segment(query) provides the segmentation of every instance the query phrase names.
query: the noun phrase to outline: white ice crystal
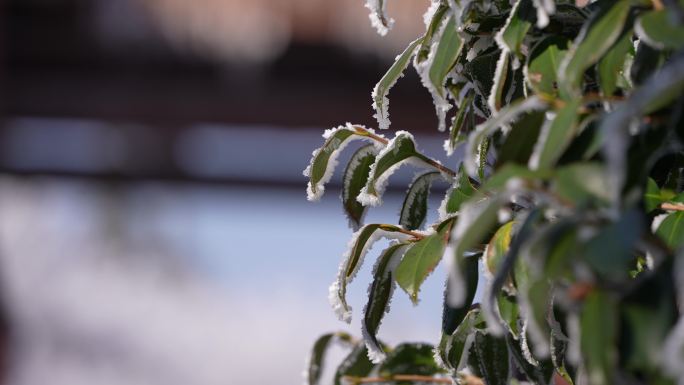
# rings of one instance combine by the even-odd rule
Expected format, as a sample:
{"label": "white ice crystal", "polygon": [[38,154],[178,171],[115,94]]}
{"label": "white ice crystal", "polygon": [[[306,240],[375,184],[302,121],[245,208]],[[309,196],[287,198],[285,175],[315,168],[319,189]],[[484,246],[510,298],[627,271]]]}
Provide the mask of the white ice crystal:
{"label": "white ice crystal", "polygon": [[371,24],[381,36],[385,36],[392,27],[394,23],[394,19],[388,17],[386,10],[387,6],[387,0],[366,0],[365,7],[369,9],[369,17]]}

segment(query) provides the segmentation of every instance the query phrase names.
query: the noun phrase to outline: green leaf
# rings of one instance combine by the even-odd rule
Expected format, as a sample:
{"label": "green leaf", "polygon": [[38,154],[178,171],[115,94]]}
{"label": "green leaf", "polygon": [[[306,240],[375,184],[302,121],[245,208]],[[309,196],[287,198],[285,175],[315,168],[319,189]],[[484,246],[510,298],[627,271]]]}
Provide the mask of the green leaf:
{"label": "green leaf", "polygon": [[530,168],[542,170],[551,170],[575,137],[577,132],[579,118],[578,113],[578,109],[582,103],[579,98],[569,102],[557,112],[555,118],[551,121],[546,123],[543,127],[537,144],[529,162]]}
{"label": "green leaf", "polygon": [[535,13],[531,0],[517,0],[513,6],[506,24],[496,35],[497,42],[502,49],[514,53],[518,58],[522,58],[521,47],[525,37],[535,21],[536,20]]}
{"label": "green leaf", "polygon": [[444,4],[440,4],[434,14],[428,26],[417,53],[415,60],[419,63],[425,61],[428,57],[433,40],[434,35],[439,31],[439,28],[447,14],[448,7]]}
{"label": "green leaf", "polygon": [[671,249],[676,249],[684,245],[684,211],[678,211],[667,215],[667,216],[658,227],[656,232],[665,242]]}
{"label": "green leaf", "polygon": [[396,280],[400,287],[405,290],[413,302],[417,304],[420,287],[429,274],[432,272],[442,258],[450,232],[453,220],[449,220],[447,225],[443,226],[439,231],[424,238],[414,244],[406,253],[404,257],[396,269]]}
{"label": "green leaf", "polygon": [[340,126],[335,129],[327,131],[323,136],[326,140],[322,147],[314,151],[310,164],[304,171],[304,175],[310,177],[307,190],[308,199],[311,201],[319,200],[324,191],[324,186],[331,178],[337,163],[337,157],[340,151],[354,139],[363,139],[373,141],[369,134],[374,132],[361,126],[350,125],[349,123],[345,126]]}
{"label": "green leaf", "polygon": [[374,268],[373,275],[373,280],[368,291],[369,298],[364,311],[364,317],[362,323],[362,332],[371,360],[376,363],[381,362],[385,359],[386,355],[381,345],[377,339],[377,333],[383,317],[389,309],[388,306],[395,286],[394,279],[394,271],[405,252],[407,245],[401,243],[397,243],[392,245],[383,252]]}
{"label": "green leaf", "polygon": [[485,269],[492,275],[495,275],[504,257],[508,251],[511,241],[514,221],[509,221],[499,228],[489,242],[483,257]]}
{"label": "green leaf", "polygon": [[559,168],[557,171],[557,175],[552,184],[552,189],[561,197],[577,204],[584,203],[588,201],[593,201],[606,204],[611,200],[608,177],[605,167],[598,163],[576,163],[571,165]]}
{"label": "green leaf", "polygon": [[374,364],[369,360],[366,347],[363,343],[358,343],[350,353],[345,358],[339,366],[335,374],[334,381],[334,385],[340,385],[347,384],[343,381],[343,377],[347,376],[352,377],[366,377],[374,369]]}
{"label": "green leaf", "polygon": [[466,258],[463,262],[463,266],[461,266],[462,278],[465,282],[466,294],[462,305],[455,307],[449,305],[448,297],[450,281],[448,279],[446,285],[443,303],[442,326],[442,333],[446,335],[451,335],[461,324],[472,306],[475,294],[477,290],[479,277],[478,258]]}
{"label": "green leaf", "polygon": [[366,185],[356,199],[364,205],[376,206],[382,203],[381,198],[385,188],[386,182],[390,175],[402,165],[414,158],[419,160],[421,155],[416,151],[413,137],[410,133],[403,131],[399,131],[393,140],[389,142],[385,148],[377,155],[376,161],[371,168],[369,177]]}
{"label": "green leaf", "polygon": [[360,268],[366,254],[371,248],[373,243],[381,237],[393,239],[404,240],[410,237],[403,233],[401,228],[393,225],[377,224],[368,224],[353,234],[349,248],[345,254],[339,269],[337,277],[330,289],[330,301],[333,308],[339,319],[349,323],[351,320],[351,307],[347,304],[346,297],[346,287],[353,279]]}
{"label": "green leaf", "polygon": [[502,50],[498,59],[494,76],[494,82],[491,89],[488,94],[488,103],[489,107],[492,112],[500,110],[502,106],[506,82],[510,72],[510,53],[504,50]]}
{"label": "green leaf", "polygon": [[389,106],[389,100],[387,97],[389,91],[403,74],[419,45],[423,42],[423,38],[421,37],[410,44],[396,59],[394,63],[387,72],[375,86],[372,93],[373,104],[373,108],[376,112],[374,116],[378,122],[379,129],[388,129],[390,124],[388,108]]}
{"label": "green leaf", "polygon": [[440,208],[440,218],[446,218],[450,214],[457,213],[460,209],[461,205],[470,198],[475,195],[476,191],[475,187],[471,184],[470,179],[461,166],[458,171],[455,184],[448,190],[443,201],[442,202]]}
{"label": "green leaf", "polygon": [[476,331],[474,335],[474,340],[470,350],[470,359],[469,365],[474,372],[484,379],[486,385],[507,385],[509,376],[509,363],[507,343],[503,337],[496,337],[490,334],[480,331]]}
{"label": "green leaf", "polygon": [[469,135],[464,162],[465,168],[469,175],[473,176],[477,175],[479,166],[477,162],[481,144],[491,135],[502,127],[512,123],[519,115],[532,111],[541,110],[546,107],[546,103],[534,96],[522,100],[518,100],[506,106],[485,122],[477,126],[474,132]]}
{"label": "green leaf", "polygon": [[438,95],[443,98],[446,96],[444,87],[447,75],[454,65],[463,45],[457,30],[454,18],[450,17],[444,27],[436,47],[433,53],[431,65],[429,69],[429,78],[432,86]]}
{"label": "green leaf", "polygon": [[500,168],[496,173],[489,177],[484,185],[479,189],[482,191],[498,191],[504,188],[507,182],[514,178],[530,181],[539,179],[546,180],[554,174],[548,170],[531,170],[527,167],[514,164],[507,164]]}
{"label": "green leaf", "polygon": [[561,36],[553,35],[542,39],[533,47],[527,59],[526,68],[527,66],[526,77],[527,82],[534,92],[553,96],[557,94],[557,87],[558,71],[560,64],[565,56],[569,40]]}
{"label": "green leaf", "polygon": [[521,347],[521,342],[510,333],[505,334],[506,345],[507,344],[512,361],[529,380],[536,384],[549,384],[553,374],[553,367],[545,361],[540,362],[535,366],[528,362],[523,353]]}
{"label": "green leaf", "polygon": [[323,365],[326,353],[329,347],[333,341],[338,340],[344,341],[348,343],[351,341],[351,337],[345,333],[330,333],[322,336],[317,339],[313,347],[309,360],[309,365],[306,372],[307,384],[311,385],[315,385],[319,383],[321,375],[323,371]]}
{"label": "green leaf", "polygon": [[587,297],[580,315],[580,344],[588,376],[592,385],[607,385],[615,383],[614,374],[617,357],[615,342],[618,335],[617,325],[618,313],[617,304],[608,294],[598,291],[593,291]]}
{"label": "green leaf", "polygon": [[588,68],[599,61],[602,56],[606,53],[621,36],[630,11],[631,4],[629,0],[618,0],[596,12],[583,28],[580,34],[571,47],[561,66],[560,77],[562,87],[568,97],[578,95],[583,75]]}
{"label": "green leaf", "polygon": [[534,112],[523,114],[518,120],[513,123],[510,131],[499,149],[497,158],[495,168],[499,168],[508,163],[515,163],[521,165],[527,165],[542,128],[542,125],[545,119],[545,113],[542,111],[534,111]]}
{"label": "green leaf", "polygon": [[376,158],[377,150],[374,145],[367,145],[358,149],[352,156],[345,170],[343,178],[343,187],[341,195],[341,199],[351,227],[356,230],[362,225],[364,215],[367,209],[355,199],[365,185],[369,175],[370,169]]}
{"label": "green leaf", "polygon": [[636,243],[641,237],[644,227],[643,220],[640,213],[633,210],[625,212],[616,222],[604,227],[592,238],[585,244],[584,258],[599,275],[602,280],[609,281],[624,281],[630,279],[630,271],[634,265],[635,256],[633,251]]}
{"label": "green leaf", "polygon": [[[433,352],[434,348],[431,344],[413,343],[405,343],[397,346],[388,356],[386,360],[379,368],[378,372],[381,377],[387,377],[399,374],[430,376],[442,372],[435,362]],[[398,384],[403,382],[392,382]]]}
{"label": "green leaf", "polygon": [[673,191],[666,189],[660,189],[657,184],[652,178],[648,178],[647,182],[646,191],[644,195],[645,205],[646,211],[649,212],[659,208],[661,204],[666,202],[671,201],[675,198],[675,194]]}
{"label": "green leaf", "polygon": [[484,326],[484,322],[481,316],[479,309],[475,308],[468,311],[465,317],[452,334],[443,334],[438,349],[438,355],[444,366],[450,371],[460,369],[463,356],[466,351],[469,336],[475,331],[476,326]]}
{"label": "green leaf", "polygon": [[450,157],[458,144],[463,142],[467,136],[468,133],[471,132],[475,125],[474,113],[472,104],[475,96],[474,92],[470,91],[461,103],[455,117],[454,117],[450,131],[450,136],[447,144],[445,144],[447,153]]}
{"label": "green leaf", "polygon": [[611,48],[599,62],[598,66],[599,84],[604,96],[612,96],[616,90],[619,76],[629,74],[622,74],[625,62],[625,58],[633,48],[631,31],[624,34],[622,38]]}
{"label": "green leaf", "polygon": [[645,13],[638,18],[635,26],[635,30],[640,39],[654,48],[659,49],[677,50],[684,47],[684,26],[676,24],[676,18],[666,10],[654,10]]}
{"label": "green leaf", "polygon": [[429,172],[418,175],[410,185],[401,208],[399,224],[405,229],[412,230],[420,228],[425,221],[427,215],[428,201],[431,185],[434,179],[438,178],[441,174],[438,172]]}

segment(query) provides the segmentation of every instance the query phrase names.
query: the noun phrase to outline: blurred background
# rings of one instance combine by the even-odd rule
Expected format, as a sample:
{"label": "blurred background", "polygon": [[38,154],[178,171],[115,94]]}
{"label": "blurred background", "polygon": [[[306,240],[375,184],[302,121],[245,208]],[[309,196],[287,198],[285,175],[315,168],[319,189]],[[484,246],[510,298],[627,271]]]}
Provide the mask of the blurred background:
{"label": "blurred background", "polygon": [[[321,203],[307,203],[303,172],[325,129],[348,121],[373,126],[370,92],[395,56],[425,28],[421,19],[430,1],[391,0],[388,10],[397,23],[385,39],[378,36],[370,25],[362,0],[15,0],[0,2],[0,334],[2,383],[28,385],[173,384],[301,384],[305,360],[316,337],[338,329],[360,335],[359,317],[378,245],[352,287],[350,299],[355,311],[351,327],[336,320],[327,302],[327,286],[332,282],[351,233],[339,204],[339,169]],[[381,339],[393,344],[404,340],[436,342],[439,332],[444,273],[440,270],[427,281],[420,306],[413,309],[404,293],[396,291],[391,313],[380,330]],[[411,69],[391,92],[392,131],[406,128],[415,134],[420,149],[439,158],[443,155],[431,99]],[[404,189],[415,171],[408,169],[393,177],[384,207],[371,210],[367,221],[397,222]],[[339,347],[332,352],[331,361],[339,360],[345,352]],[[440,204],[434,192],[431,209]]]}

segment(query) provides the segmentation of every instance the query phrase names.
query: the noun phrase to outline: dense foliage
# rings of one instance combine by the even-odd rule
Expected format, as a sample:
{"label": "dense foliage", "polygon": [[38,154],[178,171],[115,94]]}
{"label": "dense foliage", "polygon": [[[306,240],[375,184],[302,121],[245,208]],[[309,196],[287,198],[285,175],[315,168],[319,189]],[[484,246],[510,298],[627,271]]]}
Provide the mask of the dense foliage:
{"label": "dense foliage", "polygon": [[[308,384],[319,383],[324,352],[336,340],[352,348],[337,370],[335,383],[414,382],[485,384],[684,384],[684,142],[684,1],[680,0],[440,0],[434,0],[425,15],[426,31],[402,52],[371,93],[379,129],[390,127],[387,93],[411,63],[435,101],[438,129],[446,132],[445,150],[450,155],[462,146],[464,157],[443,165],[419,151],[412,134],[400,130],[390,139],[362,126],[348,124],[327,131],[307,170],[309,200],[319,200],[344,147],[357,140],[369,143],[356,150],[344,172],[342,202],[352,227],[356,229],[329,294],[332,306],[340,319],[349,322],[352,313],[345,294],[373,242],[383,237],[393,240],[377,259],[363,314],[361,341],[343,333],[325,335],[316,342],[307,372]],[[378,339],[379,328],[396,284],[416,302],[421,285],[442,259],[449,266],[442,318],[442,337],[438,347],[410,344],[388,347]],[[397,224],[363,224],[364,212],[380,203],[390,174],[406,163],[423,170],[409,186]],[[451,183],[439,209],[439,222],[424,227],[428,194],[438,177]],[[373,25],[384,35],[393,24],[383,0],[367,0]],[[484,296],[473,304],[481,269]]]}

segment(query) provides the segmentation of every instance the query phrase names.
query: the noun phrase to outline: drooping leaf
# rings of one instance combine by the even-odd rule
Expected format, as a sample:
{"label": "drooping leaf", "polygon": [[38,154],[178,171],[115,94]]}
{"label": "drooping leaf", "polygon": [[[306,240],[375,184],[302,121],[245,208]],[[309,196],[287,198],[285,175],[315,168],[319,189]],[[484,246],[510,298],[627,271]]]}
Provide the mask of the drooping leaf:
{"label": "drooping leaf", "polygon": [[516,55],[518,59],[522,58],[521,46],[525,37],[535,21],[534,9],[531,0],[517,0],[511,9],[510,14],[505,26],[497,33],[496,40],[500,47],[504,50],[511,52]]}
{"label": "drooping leaf", "polygon": [[326,140],[322,147],[314,151],[310,164],[304,171],[304,175],[310,177],[307,190],[307,196],[308,200],[313,201],[319,200],[324,191],[324,186],[330,179],[337,164],[337,158],[340,152],[354,139],[363,139],[375,143],[371,136],[374,135],[373,131],[362,126],[348,124],[345,126],[340,126],[331,130],[326,130],[323,136]]}
{"label": "drooping leaf", "polygon": [[616,302],[609,294],[598,291],[594,291],[589,294],[584,303],[584,307],[580,313],[580,343],[588,376],[592,385],[607,385],[615,383],[614,374],[617,361],[617,353],[615,344],[618,333],[617,327],[618,311]]}
{"label": "drooping leaf", "polygon": [[377,338],[377,333],[383,317],[389,309],[389,305],[394,289],[395,284],[394,279],[394,271],[401,259],[406,249],[407,245],[398,243],[392,245],[383,252],[374,268],[373,279],[368,291],[369,298],[364,311],[364,317],[362,323],[362,332],[371,361],[376,363],[381,362],[385,359],[386,355],[380,343]]}
{"label": "drooping leaf", "polygon": [[466,290],[464,303],[460,306],[450,306],[448,299],[449,287],[450,282],[448,279],[446,284],[443,303],[442,324],[442,333],[445,335],[451,335],[460,326],[470,309],[473,303],[474,297],[476,293],[479,279],[478,259],[473,257],[464,259],[463,267],[461,265],[462,278],[465,282],[464,285]]}
{"label": "drooping leaf", "polygon": [[504,338],[495,336],[482,331],[476,331],[474,334],[474,340],[470,349],[469,362],[469,366],[479,377],[483,378],[487,385],[507,385],[509,376],[509,366],[508,349]]}
{"label": "drooping leaf", "polygon": [[671,249],[676,249],[684,244],[684,211],[678,211],[668,215],[660,224],[656,232],[665,242]]}
{"label": "drooping leaf", "polygon": [[649,11],[643,14],[637,19],[635,26],[635,30],[640,39],[650,46],[660,50],[667,49],[676,50],[684,47],[684,26],[676,24],[675,19],[666,9]]}
{"label": "drooping leaf", "polygon": [[502,50],[498,59],[494,76],[494,82],[491,89],[488,94],[488,105],[491,112],[499,111],[502,107],[505,89],[505,87],[510,71],[510,53],[504,50]]}
{"label": "drooping leaf", "polygon": [[599,82],[602,91],[605,96],[612,96],[617,88],[618,79],[624,69],[625,59],[629,51],[633,49],[631,32],[627,32],[620,39],[605,55],[599,62],[598,66]]}
{"label": "drooping leaf", "polygon": [[386,35],[393,25],[394,24],[394,20],[388,17],[386,9],[387,5],[386,0],[366,0],[365,6],[370,10],[369,17],[371,24],[376,30],[378,34],[382,36]]}
{"label": "drooping leaf", "polygon": [[475,195],[476,191],[475,187],[472,184],[469,178],[461,166],[458,172],[455,183],[447,192],[440,206],[440,219],[446,219],[450,214],[457,213],[460,209],[462,204]]}
{"label": "drooping leaf", "polygon": [[375,162],[371,167],[368,180],[361,192],[357,197],[357,200],[364,205],[376,206],[382,203],[382,197],[389,177],[402,165],[412,161],[419,161],[421,156],[416,150],[414,140],[412,135],[405,131],[398,131],[395,136],[377,156]]}
{"label": "drooping leaf", "polygon": [[406,194],[400,213],[400,217],[399,224],[406,229],[411,230],[417,229],[421,227],[425,221],[427,215],[428,201],[431,185],[434,179],[440,176],[440,172],[427,172],[417,176],[411,184]]}
{"label": "drooping leaf", "polygon": [[354,348],[344,359],[337,369],[334,379],[334,385],[343,385],[348,382],[343,381],[344,377],[366,377],[373,369],[375,365],[369,360],[365,345],[362,342],[357,344]]}
{"label": "drooping leaf", "polygon": [[442,258],[454,219],[450,219],[441,225],[435,233],[429,235],[417,242],[405,253],[404,257],[396,269],[396,280],[400,287],[406,291],[413,303],[417,303],[420,287],[429,274],[432,272]]}
{"label": "drooping leaf", "polygon": [[439,356],[445,365],[449,370],[459,370],[466,364],[464,355],[467,356],[467,349],[469,344],[468,337],[472,335],[478,326],[483,327],[484,323],[480,313],[479,309],[475,308],[468,311],[468,312],[463,320],[451,335],[443,335],[442,340],[438,349]]}
{"label": "drooping leaf", "polygon": [[513,233],[513,221],[509,221],[499,228],[489,242],[483,256],[484,266],[491,276],[495,275],[502,262],[504,257],[508,251]]}
{"label": "drooping leaf", "polygon": [[329,289],[329,300],[333,308],[339,319],[349,323],[351,320],[351,307],[347,304],[346,297],[346,287],[354,278],[361,266],[365,256],[375,242],[382,237],[400,240],[407,240],[410,236],[402,232],[403,231],[400,227],[382,224],[369,224],[354,233],[340,265],[337,277]]}
{"label": "drooping leaf", "polygon": [[356,231],[362,224],[364,215],[367,209],[355,199],[365,185],[369,175],[370,169],[375,160],[378,150],[372,145],[367,145],[358,149],[352,156],[345,170],[343,178],[343,186],[341,195],[341,199],[351,227]]}
{"label": "drooping leaf", "polygon": [[398,80],[402,77],[405,70],[418,47],[423,41],[422,37],[412,42],[396,59],[394,63],[376,85],[373,90],[372,94],[373,104],[373,108],[376,112],[374,116],[378,122],[379,129],[385,129],[389,128],[390,123],[388,110],[389,106],[389,100],[387,96],[390,90]]}
{"label": "drooping leaf", "polygon": [[326,354],[329,347],[335,340],[340,340],[349,343],[351,342],[351,337],[345,333],[329,333],[318,338],[314,344],[310,357],[308,360],[308,365],[306,373],[306,383],[309,385],[315,385],[319,384],[320,378],[323,371],[323,366]]}
{"label": "drooping leaf", "polygon": [[526,69],[526,80],[529,85],[535,92],[552,96],[557,94],[557,88],[558,72],[560,64],[565,56],[568,44],[568,40],[564,37],[556,35],[552,35],[540,40],[532,49],[527,59]]}
{"label": "drooping leaf", "polygon": [[524,114],[515,122],[513,123],[510,131],[498,150],[495,169],[499,168],[503,165],[510,163],[522,165],[527,165],[542,128],[542,124],[545,119],[545,113],[542,111],[535,111],[530,113]]}
{"label": "drooping leaf", "polygon": [[455,117],[454,117],[450,131],[450,136],[448,140],[445,144],[445,148],[449,156],[451,156],[457,145],[463,142],[467,138],[467,134],[471,132],[475,125],[474,114],[472,104],[476,94],[471,90],[461,103]]}
{"label": "drooping leaf", "polygon": [[561,84],[568,98],[578,94],[584,71],[597,62],[613,45],[620,38],[629,14],[631,4],[629,0],[619,0],[597,11],[585,25],[580,34],[571,47],[561,66],[560,76]]}
{"label": "drooping leaf", "polygon": [[549,384],[553,374],[553,367],[546,361],[539,362],[536,366],[529,363],[524,353],[521,348],[521,342],[515,338],[511,333],[507,333],[505,337],[512,363],[531,381],[536,384]]}
{"label": "drooping leaf", "polygon": [[381,377],[388,377],[394,375],[409,375],[430,376],[442,372],[442,369],[438,367],[434,359],[433,346],[428,344],[418,343],[404,343],[397,346],[388,356],[386,360],[379,368],[378,372]]}
{"label": "drooping leaf", "polygon": [[558,111],[552,121],[545,123],[539,136],[539,139],[530,158],[529,165],[531,169],[551,170],[576,135],[579,121],[578,110],[580,103],[579,98],[569,102],[562,108]]}
{"label": "drooping leaf", "polygon": [[457,30],[454,18],[452,17],[447,20],[434,52],[431,57],[432,61],[429,70],[429,80],[439,96],[445,97],[445,91],[444,87],[447,75],[454,65],[462,47],[462,42]]}
{"label": "drooping leaf", "polygon": [[419,48],[416,54],[415,61],[419,63],[427,60],[433,41],[434,36],[439,32],[440,27],[444,21],[445,18],[448,13],[449,7],[444,4],[439,4],[428,25]]}

